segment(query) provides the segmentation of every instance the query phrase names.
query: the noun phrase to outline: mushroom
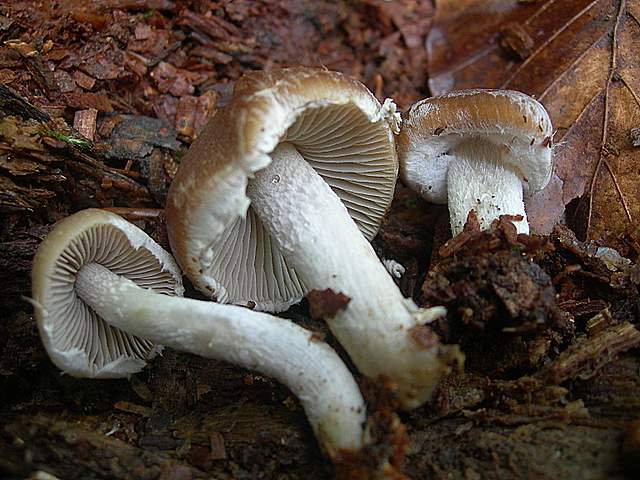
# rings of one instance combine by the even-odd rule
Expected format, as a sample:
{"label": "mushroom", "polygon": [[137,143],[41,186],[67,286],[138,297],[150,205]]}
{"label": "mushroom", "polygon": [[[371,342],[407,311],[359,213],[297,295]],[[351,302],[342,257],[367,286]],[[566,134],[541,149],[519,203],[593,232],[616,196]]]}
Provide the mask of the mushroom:
{"label": "mushroom", "polygon": [[210,358],[227,361],[275,378],[287,386],[299,398],[320,443],[332,457],[344,450],[358,450],[364,443],[365,404],[353,377],[340,358],[327,344],[315,339],[313,334],[289,321],[240,307],[184,298],[180,275],[173,258],[141,230],[114,214],[90,208],[75,214],[58,223],[39,248],[34,259],[32,275],[35,314],[42,339],[49,356],[60,369],[74,376],[98,378],[125,377],[140,370],[157,349],[155,343]]}
{"label": "mushroom", "polygon": [[77,213],[59,222],[40,246],[33,261],[32,278],[33,300],[38,307],[35,312],[42,341],[52,361],[63,371],[74,376],[93,378],[120,378],[139,371],[161,349],[148,340],[113,327],[102,320],[90,306],[77,295],[77,288],[81,286],[76,277],[84,264],[96,262],[113,272],[161,295],[181,296],[184,290],[179,269],[172,257],[160,247],[144,232],[115,214],[95,209],[88,209]]}
{"label": "mushroom", "polygon": [[530,233],[522,193],[530,194],[544,188],[552,175],[552,124],[547,112],[539,102],[522,92],[503,90],[464,90],[437,97],[425,99],[413,105],[407,114],[397,143],[401,177],[404,182],[428,201],[448,205],[453,236],[461,231],[471,210],[476,210],[481,229],[487,229],[493,220],[502,215],[521,215],[523,220],[514,222],[519,233]]}
{"label": "mushroom", "polygon": [[[393,133],[399,126],[394,104],[388,99],[382,106],[363,85],[336,72],[299,68],[270,72],[252,72],[237,81],[231,102],[219,109],[185,155],[168,194],[166,211],[169,239],[177,261],[198,288],[219,300],[253,304],[258,308],[285,308],[309,291],[330,289],[350,297],[350,302],[328,322],[328,326],[362,373],[372,378],[384,376],[394,383],[398,398],[406,409],[423,404],[458,352],[455,347],[442,347],[425,323],[445,314],[443,306],[421,311],[411,300],[404,298],[367,240],[375,234],[380,221],[392,199],[397,170]],[[430,335],[416,335],[414,328],[426,329]]]}

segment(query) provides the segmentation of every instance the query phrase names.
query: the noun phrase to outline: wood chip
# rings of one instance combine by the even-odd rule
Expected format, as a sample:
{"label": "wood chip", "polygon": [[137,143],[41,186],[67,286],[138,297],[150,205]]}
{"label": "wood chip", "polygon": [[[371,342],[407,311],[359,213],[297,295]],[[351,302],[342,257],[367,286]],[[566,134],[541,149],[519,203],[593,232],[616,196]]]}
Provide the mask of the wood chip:
{"label": "wood chip", "polygon": [[605,309],[590,319],[588,321],[586,325],[586,331],[589,337],[593,337],[602,332],[614,322],[609,311],[606,307]]}
{"label": "wood chip", "polygon": [[312,319],[316,320],[333,318],[339,311],[345,309],[351,299],[346,295],[342,293],[337,293],[329,288],[324,290],[313,290],[307,294],[307,299],[309,303],[309,313]]}
{"label": "wood chip", "polygon": [[221,433],[217,432],[212,432],[210,436],[211,448],[211,458],[214,460],[223,459],[227,458],[225,445],[224,438]]}
{"label": "wood chip", "polygon": [[96,82],[95,78],[88,75],[79,70],[76,70],[73,75],[73,78],[76,84],[86,90],[91,90],[94,86]]}
{"label": "wood chip", "polygon": [[195,127],[196,114],[198,102],[198,98],[190,95],[186,95],[181,97],[180,98],[177,107],[175,117],[175,128],[179,136],[186,137],[190,142],[194,139],[196,134]]}
{"label": "wood chip", "polygon": [[120,401],[113,404],[116,409],[144,417],[150,417],[153,412],[151,408],[145,406],[139,405],[129,402],[124,401]]}
{"label": "wood chip", "polygon": [[85,92],[81,93],[70,93],[63,95],[69,107],[79,109],[88,109],[93,108],[103,112],[109,113],[113,111],[113,107],[108,97],[102,93],[96,93]]}
{"label": "wood chip", "polygon": [[93,141],[95,136],[97,115],[98,111],[93,108],[89,108],[91,109],[76,111],[74,117],[74,128],[84,137],[89,140]]}
{"label": "wood chip", "polygon": [[75,82],[70,74],[64,70],[59,69],[54,72],[54,81],[56,86],[61,93],[67,93],[75,91],[77,87]]}

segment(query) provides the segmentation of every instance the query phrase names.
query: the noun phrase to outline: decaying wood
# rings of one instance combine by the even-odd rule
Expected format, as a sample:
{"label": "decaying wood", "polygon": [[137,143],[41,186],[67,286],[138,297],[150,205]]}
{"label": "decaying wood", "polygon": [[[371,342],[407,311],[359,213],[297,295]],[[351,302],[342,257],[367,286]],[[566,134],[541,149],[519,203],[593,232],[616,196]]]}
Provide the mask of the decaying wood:
{"label": "decaying wood", "polygon": [[554,361],[544,367],[539,374],[544,381],[554,384],[559,384],[571,378],[589,378],[595,375],[598,370],[611,361],[620,352],[640,347],[640,331],[630,324],[626,322],[609,328],[589,339],[577,343],[565,351]]}
{"label": "decaying wood", "polygon": [[[476,0],[429,2],[368,0],[356,2],[175,2],[167,0],[114,0],[46,2],[36,11],[27,0],[0,5],[0,254],[0,477],[21,479],[40,471],[63,478],[182,479],[213,478],[326,479],[335,472],[320,452],[299,403],[283,385],[249,371],[169,350],[129,380],[96,381],[63,377],[45,356],[28,303],[32,255],[55,221],[83,207],[106,207],[145,228],[161,245],[168,247],[161,206],[182,154],[215,108],[227,101],[233,83],[245,70],[297,63],[335,68],[363,80],[379,97],[392,96],[404,107],[427,94],[427,60],[433,64],[432,87],[444,91],[448,59],[437,42],[478,32],[474,43],[456,42],[456,62],[491,43],[489,55],[501,62],[516,62],[516,74],[541,57],[537,21],[550,31],[562,30],[561,17],[531,16],[539,9],[560,9],[558,2],[511,1],[495,25],[456,29],[462,6],[479,4]],[[403,441],[397,452],[368,451],[372,457],[389,454],[400,467],[405,450],[404,472],[412,478],[505,479],[533,478],[606,479],[637,478],[640,404],[639,310],[640,266],[619,256],[599,257],[597,244],[580,242],[570,230],[559,226],[545,238],[515,236],[506,217],[483,234],[471,222],[464,233],[449,243],[447,209],[430,206],[399,184],[394,204],[374,244],[381,257],[395,259],[407,268],[399,287],[423,305],[446,304],[450,314],[427,330],[417,328],[411,333],[426,345],[438,338],[461,342],[467,355],[466,371],[453,373],[437,389],[430,405],[400,416]],[[588,7],[597,14],[596,33],[609,31],[618,18],[622,69],[637,21],[637,1],[615,2],[575,0],[567,12]],[[560,132],[575,143],[603,129],[581,132],[580,125],[595,125],[602,112],[599,95],[591,95],[581,113],[570,110],[566,127],[575,119],[576,128]],[[323,321],[311,319],[307,306],[296,306],[285,314],[338,348]],[[371,410],[388,412],[393,403],[379,383],[361,380]],[[611,74],[612,105],[619,104],[619,93],[638,90],[635,71],[625,70],[621,79]],[[597,53],[603,82],[610,73],[612,40],[605,39],[584,51]],[[611,137],[625,144],[625,154],[637,154],[637,123]],[[640,233],[630,227],[620,244],[634,261],[640,251]],[[583,193],[587,168],[563,186],[574,197]],[[328,296],[318,316],[328,315],[348,299]],[[472,61],[454,72],[456,84],[465,85]],[[587,159],[617,154],[594,146]],[[435,25],[429,55],[424,42],[436,12]],[[516,81],[549,77],[542,68]],[[572,26],[584,37],[591,35],[579,22]],[[584,159],[586,144],[571,151]],[[562,197],[562,184],[552,194]]]}

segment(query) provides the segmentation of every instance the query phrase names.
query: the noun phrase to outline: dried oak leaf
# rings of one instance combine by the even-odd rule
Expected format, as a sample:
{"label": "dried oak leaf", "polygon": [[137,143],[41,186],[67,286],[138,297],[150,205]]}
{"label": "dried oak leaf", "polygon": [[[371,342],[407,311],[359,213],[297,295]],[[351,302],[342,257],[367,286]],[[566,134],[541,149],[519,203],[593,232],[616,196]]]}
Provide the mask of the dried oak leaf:
{"label": "dried oak leaf", "polygon": [[[430,89],[435,96],[452,90],[477,87],[514,89],[528,93],[542,102],[549,111],[556,129],[555,173],[548,187],[528,200],[527,208],[533,233],[549,233],[555,223],[563,219],[565,205],[580,197],[578,215],[567,218],[585,238],[613,241],[624,233],[640,216],[640,177],[638,169],[640,150],[632,148],[631,131],[638,126],[640,115],[640,65],[637,60],[640,43],[640,0],[574,0],[527,2],[512,0],[441,0],[436,3],[436,16],[427,43],[429,53]],[[505,32],[513,32],[517,25],[517,42],[505,42]]]}

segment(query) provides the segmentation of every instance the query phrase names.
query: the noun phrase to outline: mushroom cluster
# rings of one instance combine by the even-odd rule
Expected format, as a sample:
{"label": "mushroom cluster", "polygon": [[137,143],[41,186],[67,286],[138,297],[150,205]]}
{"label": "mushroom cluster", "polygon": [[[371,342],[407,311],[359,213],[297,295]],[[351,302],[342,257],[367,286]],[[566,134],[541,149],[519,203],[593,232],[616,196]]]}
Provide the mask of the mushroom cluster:
{"label": "mushroom cluster", "polygon": [[[411,107],[401,129],[401,119],[391,99],[381,104],[364,85],[336,72],[304,68],[246,74],[236,83],[231,101],[218,110],[184,157],[166,199],[167,231],[175,260],[140,229],[112,213],[91,209],[77,213],[58,223],[37,251],[33,266],[33,302],[42,340],[54,364],[71,375],[95,378],[116,378],[138,372],[163,345],[257,370],[284,383],[297,395],[323,448],[334,458],[342,451],[359,451],[367,442],[365,403],[350,370],[331,348],[298,325],[267,313],[281,312],[314,290],[331,290],[347,300],[326,322],[361,374],[390,386],[403,409],[416,408],[428,400],[438,381],[463,359],[456,345],[442,345],[428,324],[446,313],[443,307],[421,309],[402,295],[391,276],[400,277],[405,269],[392,260],[379,260],[370,244],[392,200],[399,169],[404,182],[430,201],[449,204],[452,234],[460,232],[470,210],[475,210],[483,229],[503,213],[522,217],[515,223],[519,232],[528,233],[523,195],[544,188],[551,174],[551,121],[541,104],[520,92],[472,90],[424,100]],[[213,302],[183,298],[181,271]]]}

